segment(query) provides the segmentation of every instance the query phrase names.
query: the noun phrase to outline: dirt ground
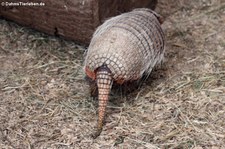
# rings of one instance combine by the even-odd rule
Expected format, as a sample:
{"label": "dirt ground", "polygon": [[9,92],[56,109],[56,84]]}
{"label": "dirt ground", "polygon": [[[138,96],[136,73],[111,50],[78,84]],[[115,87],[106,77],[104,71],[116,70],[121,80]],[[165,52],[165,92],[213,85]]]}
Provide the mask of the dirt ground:
{"label": "dirt ground", "polygon": [[7,149],[29,149],[33,148],[37,149],[58,148],[62,149],[77,148],[108,149],[106,148],[143,149],[147,148],[152,149],[160,148],[165,149],[220,149],[225,148],[225,0],[219,0],[178,1],[170,0],[166,2],[161,0],[156,10],[166,18],[163,27],[165,31],[167,43],[164,68],[154,71],[150,77],[139,89],[125,97],[118,93],[113,95],[108,105],[106,121],[102,134],[95,140],[90,136],[95,128],[97,119],[97,101],[90,98],[87,84],[84,79],[83,64],[83,56],[85,48],[77,45],[73,42],[50,36],[4,20],[0,19],[0,148]]}

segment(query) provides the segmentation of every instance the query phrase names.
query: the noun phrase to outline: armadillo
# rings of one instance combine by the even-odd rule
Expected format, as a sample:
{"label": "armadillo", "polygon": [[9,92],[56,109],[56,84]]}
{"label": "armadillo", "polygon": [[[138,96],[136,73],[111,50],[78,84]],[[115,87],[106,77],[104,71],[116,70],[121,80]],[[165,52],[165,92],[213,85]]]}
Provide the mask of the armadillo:
{"label": "armadillo", "polygon": [[149,9],[145,8],[139,8],[126,13],[113,17],[106,21],[100,26],[96,30],[92,38],[86,55],[85,62],[85,72],[88,77],[96,81],[98,92],[99,107],[98,108],[98,118],[97,131],[95,134],[95,138],[101,133],[103,125],[107,103],[109,98],[110,91],[113,83],[123,84],[124,82],[137,80],[141,78],[144,74],[149,74],[156,65],[161,62],[164,56],[164,35],[163,31],[161,27],[161,16],[155,12]]}

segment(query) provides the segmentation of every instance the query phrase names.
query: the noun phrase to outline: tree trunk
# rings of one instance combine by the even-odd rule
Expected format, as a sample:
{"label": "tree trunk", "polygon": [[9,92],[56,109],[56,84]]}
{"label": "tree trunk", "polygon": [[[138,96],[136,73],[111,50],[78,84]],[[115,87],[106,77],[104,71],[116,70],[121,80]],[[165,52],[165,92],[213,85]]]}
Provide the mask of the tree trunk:
{"label": "tree trunk", "polygon": [[129,11],[134,8],[141,7],[148,7],[154,9],[158,0],[48,0],[44,1],[38,0],[20,0],[25,3],[5,1],[6,0],[0,0],[0,17],[17,22],[18,23],[52,35],[62,36],[68,39],[72,39],[78,43],[88,45],[90,41],[91,37],[97,26],[104,22],[104,20],[108,18],[124,12]]}

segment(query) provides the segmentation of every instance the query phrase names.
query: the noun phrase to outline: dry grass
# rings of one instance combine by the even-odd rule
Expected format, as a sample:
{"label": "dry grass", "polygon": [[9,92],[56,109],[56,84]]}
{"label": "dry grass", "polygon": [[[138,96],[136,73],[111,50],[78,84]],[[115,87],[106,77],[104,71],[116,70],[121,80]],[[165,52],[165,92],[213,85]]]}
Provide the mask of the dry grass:
{"label": "dry grass", "polygon": [[0,144],[1,148],[101,148],[136,148],[140,149],[149,148],[189,148],[200,149],[205,148],[214,149],[225,148],[225,3],[219,0],[200,0],[195,2],[181,1],[175,3],[171,0],[166,3],[160,0],[157,11],[167,17],[163,26],[166,32],[167,40],[167,48],[165,64],[166,70],[156,70],[141,88],[128,95],[128,99],[118,95],[113,96],[107,110],[106,124],[100,137],[94,140],[90,137],[96,124],[97,116],[97,102],[89,98],[88,87],[84,80],[84,75],[82,69],[84,48],[65,40],[45,35],[0,19]]}

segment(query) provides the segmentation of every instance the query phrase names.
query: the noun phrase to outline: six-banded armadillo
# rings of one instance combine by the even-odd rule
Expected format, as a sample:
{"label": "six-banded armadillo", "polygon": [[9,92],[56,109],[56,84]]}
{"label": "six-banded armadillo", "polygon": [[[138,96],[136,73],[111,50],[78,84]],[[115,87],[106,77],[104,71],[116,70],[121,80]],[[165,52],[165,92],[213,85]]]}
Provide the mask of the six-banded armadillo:
{"label": "six-banded armadillo", "polygon": [[85,61],[85,72],[87,76],[97,82],[99,105],[99,113],[97,130],[96,137],[101,133],[102,129],[103,121],[107,104],[108,98],[111,88],[113,82],[117,83],[122,84],[127,81],[137,80],[142,77],[144,73],[149,74],[157,63],[160,63],[163,58],[164,52],[164,36],[163,32],[161,28],[161,20],[159,15],[153,11],[149,9],[145,8],[139,8],[127,13],[122,14],[118,16],[112,18],[108,20],[96,29],[88,49]]}

